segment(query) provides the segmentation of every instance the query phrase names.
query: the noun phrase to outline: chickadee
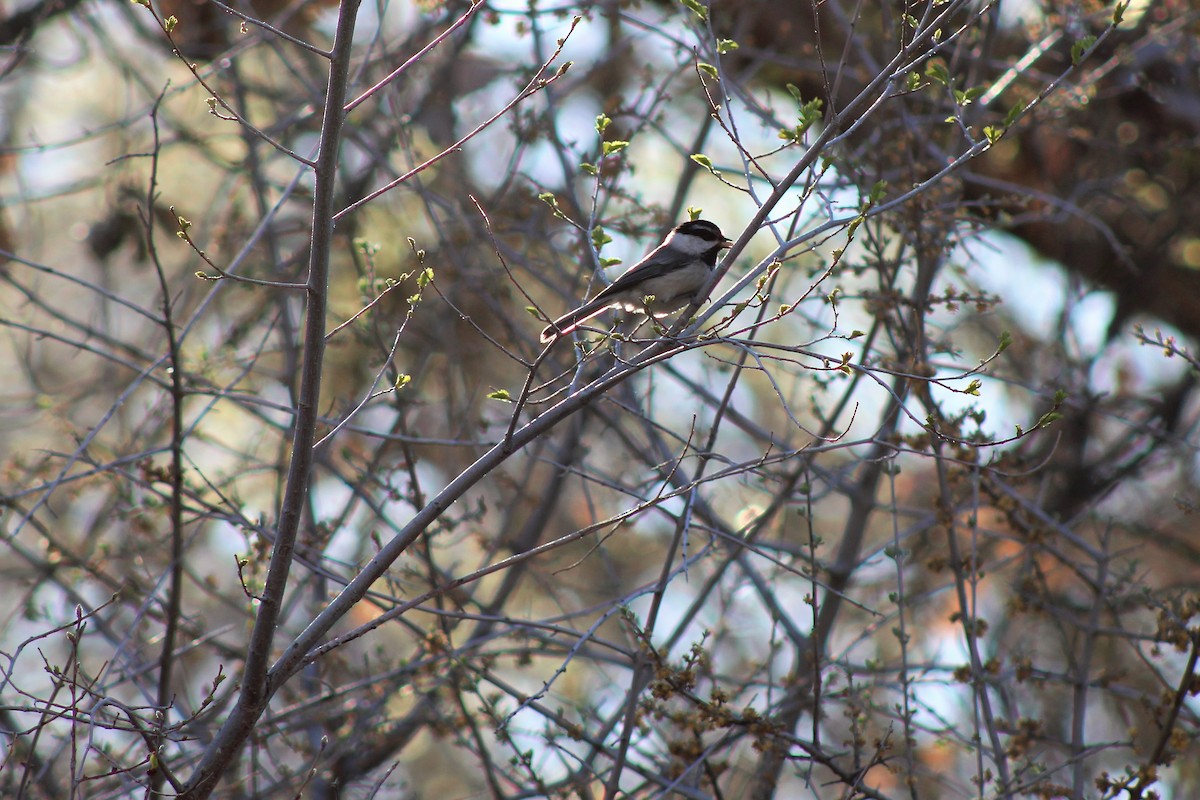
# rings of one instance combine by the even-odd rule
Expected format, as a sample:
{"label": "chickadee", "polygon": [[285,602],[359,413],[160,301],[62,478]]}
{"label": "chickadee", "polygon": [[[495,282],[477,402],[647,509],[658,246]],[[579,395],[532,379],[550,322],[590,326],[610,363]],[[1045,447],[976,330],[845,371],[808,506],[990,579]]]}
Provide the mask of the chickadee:
{"label": "chickadee", "polygon": [[648,313],[657,318],[666,316],[691,302],[708,281],[720,251],[733,245],[714,223],[703,220],[683,222],[673,229],[661,244],[586,303],[556,319],[541,332],[541,343],[546,344],[569,334],[584,323],[608,309],[619,307],[627,311]]}

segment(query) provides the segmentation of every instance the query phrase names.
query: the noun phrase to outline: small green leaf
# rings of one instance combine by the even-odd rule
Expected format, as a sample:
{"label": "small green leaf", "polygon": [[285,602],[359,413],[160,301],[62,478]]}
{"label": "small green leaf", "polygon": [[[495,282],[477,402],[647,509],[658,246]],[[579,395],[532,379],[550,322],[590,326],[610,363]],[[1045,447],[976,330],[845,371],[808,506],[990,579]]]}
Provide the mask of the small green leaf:
{"label": "small green leaf", "polygon": [[977,379],[973,379],[964,391],[967,394],[974,396],[980,396],[979,390],[982,384],[981,380]]}
{"label": "small green leaf", "polygon": [[907,90],[914,91],[919,88],[922,79],[919,73],[915,71],[910,71],[907,76],[906,81]]}
{"label": "small green leaf", "polygon": [[682,4],[690,10],[702,21],[707,21],[708,12],[706,8],[697,0],[681,0]]}
{"label": "small green leaf", "polygon": [[1125,12],[1129,7],[1131,0],[1124,0],[1124,2],[1118,2],[1114,8],[1112,19],[1114,25],[1118,25],[1123,21]]}
{"label": "small green leaf", "polygon": [[865,335],[865,332],[861,330],[855,329],[849,334],[848,339],[854,339],[859,338]]}
{"label": "small green leaf", "polygon": [[1001,334],[997,352],[1000,353],[1007,349],[1013,342],[1013,338],[1010,332],[1004,329]]}
{"label": "small green leaf", "polygon": [[430,268],[427,267],[417,275],[417,283],[419,288],[423,289],[433,281],[434,277],[434,271]]}
{"label": "small green leaf", "polygon": [[735,41],[731,39],[719,39],[717,45],[718,53],[722,55],[739,48],[739,44]]}
{"label": "small green leaf", "polygon": [[1071,51],[1071,59],[1072,65],[1078,65],[1082,60],[1087,51],[1092,47],[1096,40],[1096,36],[1092,35],[1087,35],[1077,40],[1072,44]]}
{"label": "small green leaf", "polygon": [[713,65],[703,62],[697,63],[697,68],[702,72],[714,79],[718,78],[718,70]]}
{"label": "small green leaf", "polygon": [[694,221],[700,218],[703,212],[703,209],[698,207],[688,206],[686,209],[689,221]]}
{"label": "small green leaf", "polygon": [[580,164],[580,169],[587,174],[591,176],[597,175],[598,171],[597,167],[593,164],[585,162]]}
{"label": "small green leaf", "polygon": [[788,84],[789,91],[799,104],[799,124],[791,129],[781,129],[778,135],[780,139],[799,142],[806,131],[813,125],[823,119],[823,102],[819,97],[804,103],[799,95],[799,91],[793,84]]}
{"label": "small green leaf", "polygon": [[1061,405],[1068,397],[1068,393],[1064,390],[1056,390],[1054,397],[1054,404],[1056,407]]}
{"label": "small green leaf", "polygon": [[608,236],[600,226],[596,226],[591,232],[591,238],[593,245],[598,252],[604,245],[613,241],[612,237]]}
{"label": "small green leaf", "polygon": [[804,102],[802,94],[800,90],[795,84],[787,83],[786,88],[798,105],[803,105]]}
{"label": "small green leaf", "polygon": [[163,23],[164,29],[167,33],[171,33],[176,27],[178,23],[178,19],[173,15],[164,18]]}
{"label": "small green leaf", "polygon": [[816,123],[823,119],[823,101],[819,97],[802,104],[800,108],[800,126],[799,130],[801,133]]}
{"label": "small green leaf", "polygon": [[595,125],[596,133],[603,134],[612,121],[606,114],[601,113],[596,117]]}
{"label": "small green leaf", "polygon": [[989,145],[993,145],[1002,137],[1005,132],[1005,129],[989,125],[983,128],[983,134]]}
{"label": "small green leaf", "polygon": [[691,160],[708,170],[712,174],[719,177],[721,174],[719,170],[715,169],[710,158],[703,154],[694,154],[690,156]]}
{"label": "small green leaf", "polygon": [[487,394],[487,398],[507,402],[512,402],[511,396],[508,390],[504,389],[499,389]]}
{"label": "small green leaf", "polygon": [[1043,415],[1039,420],[1036,427],[1043,428],[1047,427],[1054,422],[1063,418],[1064,415],[1055,411],[1050,411]]}
{"label": "small green leaf", "polygon": [[612,141],[606,141],[602,143],[603,156],[608,156],[621,151],[629,146],[629,141],[614,140]]}
{"label": "small green leaf", "polygon": [[599,259],[601,267],[607,269],[622,263],[622,259],[618,258],[607,258],[603,257]]}
{"label": "small green leaf", "polygon": [[983,87],[975,87],[964,90],[954,90],[956,101],[960,106],[964,106],[969,105],[986,91]]}
{"label": "small green leaf", "polygon": [[557,207],[558,204],[555,195],[551,192],[543,192],[538,194],[538,199],[547,204],[553,207]]}
{"label": "small green leaf", "polygon": [[1025,110],[1027,106],[1024,102],[1019,101],[1011,107],[1006,116],[1004,122],[1004,127],[1007,128],[1013,125]]}
{"label": "small green leaf", "polygon": [[397,377],[394,383],[394,389],[398,390],[402,389],[410,383],[412,379],[410,374],[404,373],[400,373]]}
{"label": "small green leaf", "polygon": [[927,67],[925,72],[926,76],[936,81],[944,86],[950,85],[950,77],[945,65],[938,61],[931,61]]}

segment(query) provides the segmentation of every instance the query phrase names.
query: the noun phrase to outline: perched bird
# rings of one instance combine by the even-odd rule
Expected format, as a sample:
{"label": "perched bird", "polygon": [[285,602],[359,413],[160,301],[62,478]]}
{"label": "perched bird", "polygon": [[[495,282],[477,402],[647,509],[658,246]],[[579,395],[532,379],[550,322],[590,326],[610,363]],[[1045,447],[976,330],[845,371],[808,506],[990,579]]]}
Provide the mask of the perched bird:
{"label": "perched bird", "polygon": [[579,326],[608,309],[619,307],[628,311],[647,313],[657,318],[666,316],[686,306],[707,283],[720,252],[733,244],[716,225],[706,220],[694,220],[677,225],[658,246],[590,300],[555,320],[541,331],[541,343],[550,343],[559,337],[568,335]]}

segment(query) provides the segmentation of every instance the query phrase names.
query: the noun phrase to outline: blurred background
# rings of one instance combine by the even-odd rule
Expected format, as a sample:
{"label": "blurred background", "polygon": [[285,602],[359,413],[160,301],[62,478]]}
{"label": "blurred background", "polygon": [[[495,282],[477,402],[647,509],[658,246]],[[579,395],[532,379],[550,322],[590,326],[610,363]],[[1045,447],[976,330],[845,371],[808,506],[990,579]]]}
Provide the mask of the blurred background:
{"label": "blurred background", "polygon": [[[345,635],[276,691],[218,796],[269,797],[1191,797],[1200,792],[1195,666],[1200,648],[1195,336],[1200,333],[1200,67],[1196,2],[1072,3],[635,2],[513,3],[376,2],[359,10],[338,168],[316,464],[278,632],[279,653],[381,547],[509,431],[549,413],[562,421],[481,477],[428,528],[330,635]],[[0,713],[5,797],[124,797],[178,792],[233,706],[291,463],[313,219],[313,178],[338,8],[329,2],[34,0],[0,8],[0,414],[1,516]],[[691,336],[656,345],[653,325],[606,336],[612,317],[542,353],[540,327],[597,290],[691,216],[712,220],[738,242]],[[568,411],[557,405],[657,345],[664,355]]]}

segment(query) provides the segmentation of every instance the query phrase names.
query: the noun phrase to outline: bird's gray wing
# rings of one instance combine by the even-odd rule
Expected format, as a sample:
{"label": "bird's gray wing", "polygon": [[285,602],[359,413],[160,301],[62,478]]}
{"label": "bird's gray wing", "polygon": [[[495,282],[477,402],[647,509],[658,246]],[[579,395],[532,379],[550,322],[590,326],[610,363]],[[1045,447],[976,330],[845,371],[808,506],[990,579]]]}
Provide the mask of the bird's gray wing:
{"label": "bird's gray wing", "polygon": [[674,260],[665,251],[665,247],[661,246],[650,253],[641,261],[631,267],[622,274],[611,284],[597,294],[588,304],[589,305],[596,301],[607,299],[626,291],[640,283],[663,275],[672,267]]}

